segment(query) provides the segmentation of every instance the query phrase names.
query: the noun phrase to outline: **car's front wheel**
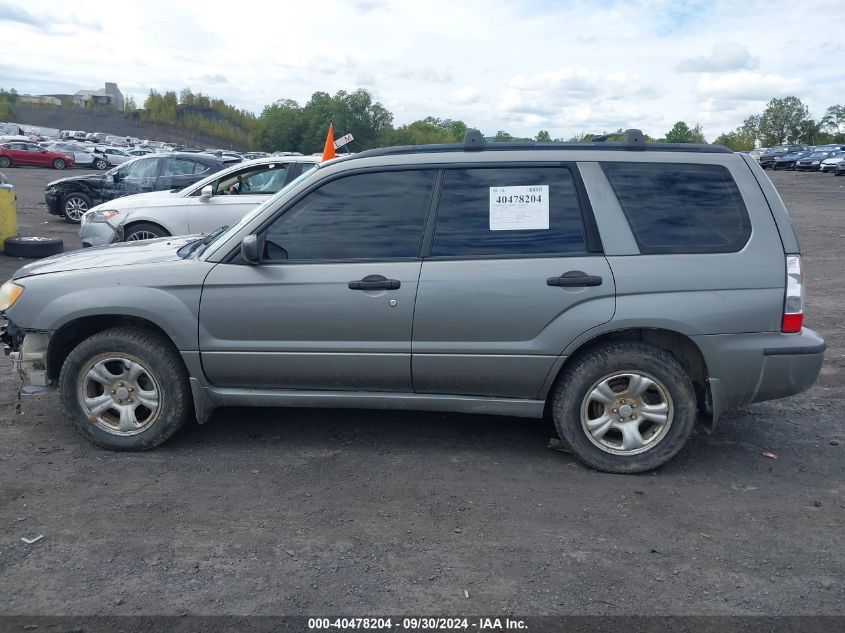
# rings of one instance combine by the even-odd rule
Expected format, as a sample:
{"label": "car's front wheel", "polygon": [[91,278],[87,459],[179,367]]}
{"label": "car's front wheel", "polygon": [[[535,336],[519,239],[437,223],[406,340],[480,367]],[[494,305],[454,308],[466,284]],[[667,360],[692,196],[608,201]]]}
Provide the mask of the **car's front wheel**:
{"label": "car's front wheel", "polygon": [[111,450],[148,450],[165,442],[189,419],[192,409],[187,372],[177,352],[170,343],[157,334],[135,327],[118,327],[101,332],[85,340],[71,351],[62,368],[59,381],[62,401],[66,412],[80,433],[94,443]]}
{"label": "car's front wheel", "polygon": [[61,206],[62,214],[68,222],[75,223],[80,223],[82,216],[91,208],[92,202],[90,197],[82,193],[73,193],[64,197]]}
{"label": "car's front wheel", "polygon": [[599,345],[575,359],[565,370],[556,384],[551,401],[554,421],[561,438],[581,461],[598,470],[615,473],[639,473],[659,467],[677,454],[690,436],[697,414],[696,397],[692,382],[683,367],[674,356],[651,345],[637,341],[620,341]]}
{"label": "car's front wheel", "polygon": [[102,159],[96,159],[94,162],[94,166],[96,169],[103,170],[110,166],[109,165],[109,164],[106,160]]}
{"label": "car's front wheel", "polygon": [[140,222],[136,224],[128,226],[125,231],[124,240],[128,242],[155,239],[162,237],[167,237],[171,234],[161,227],[151,223]]}

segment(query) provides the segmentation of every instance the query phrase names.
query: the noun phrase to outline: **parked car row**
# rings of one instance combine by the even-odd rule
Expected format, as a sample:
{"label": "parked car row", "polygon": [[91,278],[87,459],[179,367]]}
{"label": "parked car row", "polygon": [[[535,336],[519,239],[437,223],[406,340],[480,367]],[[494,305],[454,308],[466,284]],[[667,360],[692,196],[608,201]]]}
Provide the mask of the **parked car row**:
{"label": "parked car row", "polygon": [[845,145],[836,144],[813,147],[797,144],[795,145],[785,145],[767,149],[756,158],[763,169],[830,172],[838,175],[845,175]]}

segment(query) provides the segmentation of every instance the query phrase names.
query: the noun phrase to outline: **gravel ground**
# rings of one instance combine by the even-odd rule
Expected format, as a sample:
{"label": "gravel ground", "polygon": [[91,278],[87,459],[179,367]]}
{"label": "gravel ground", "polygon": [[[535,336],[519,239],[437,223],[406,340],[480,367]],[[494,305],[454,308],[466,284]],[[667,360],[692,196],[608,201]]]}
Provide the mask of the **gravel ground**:
{"label": "gravel ground", "polygon": [[[341,410],[219,409],[209,424],[189,426],[159,450],[141,454],[112,454],[83,441],[63,418],[55,395],[24,399],[21,414],[15,412],[19,382],[8,370],[0,378],[0,614],[374,614],[378,613],[657,614],[845,614],[845,551],[841,540],[845,514],[845,419],[841,414],[845,365],[842,273],[845,268],[845,179],[823,174],[781,172],[770,174],[791,211],[804,253],[808,288],[807,325],[821,331],[830,345],[817,387],[799,396],[730,412],[711,436],[699,431],[680,455],[658,472],[638,477],[592,473],[565,454],[545,448],[554,431],[548,422],[481,416]],[[79,246],[76,228],[45,212],[43,186],[58,175],[51,170],[11,169],[6,173],[17,186],[20,233],[63,237],[68,250]],[[0,276],[7,277],[25,261],[0,256]],[[44,538],[29,546],[20,539],[41,534]]]}

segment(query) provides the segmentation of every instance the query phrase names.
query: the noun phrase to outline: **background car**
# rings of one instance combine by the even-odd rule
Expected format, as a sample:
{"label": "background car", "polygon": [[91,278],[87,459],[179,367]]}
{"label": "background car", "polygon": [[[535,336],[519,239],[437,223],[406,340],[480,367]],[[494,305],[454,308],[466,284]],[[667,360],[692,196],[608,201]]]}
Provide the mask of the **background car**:
{"label": "background car", "polygon": [[55,142],[41,145],[50,151],[65,153],[73,157],[75,166],[102,169],[106,169],[109,165],[105,158],[96,156],[84,146],[77,143],[61,142]]}
{"label": "background car", "polygon": [[202,154],[157,154],[135,158],[105,173],[65,178],[48,183],[45,194],[48,212],[55,215],[63,215],[68,222],[79,223],[83,214],[97,204],[131,194],[167,190],[178,190],[200,180],[209,174],[223,169],[224,163],[215,157]]}
{"label": "background car", "polygon": [[133,157],[121,149],[113,147],[106,147],[102,148],[98,148],[94,150],[96,154],[101,154],[110,165],[115,166],[122,164],[130,160]]}
{"label": "background car", "polygon": [[799,171],[818,171],[823,160],[830,157],[832,151],[821,150],[816,150],[811,152],[795,162],[794,168]]}
{"label": "background car", "polygon": [[224,225],[233,225],[247,213],[303,174],[314,169],[321,157],[292,156],[283,158],[267,158],[231,166],[177,192],[159,192],[135,195],[103,203],[83,215],[80,236],[83,247],[98,246],[120,241],[134,241],[174,235],[209,233]]}
{"label": "background car", "polygon": [[835,172],[834,172],[836,176],[840,176],[845,175],[845,161],[840,161],[842,162],[837,163]]}
{"label": "background car", "polygon": [[784,155],[775,158],[772,164],[772,168],[775,170],[788,169],[794,169],[797,161],[809,155],[809,151],[803,150],[805,151],[795,151],[787,153]]}
{"label": "background car", "polygon": [[837,164],[845,160],[845,150],[834,150],[827,159],[822,160],[818,170],[824,172],[835,172]]}
{"label": "background car", "polygon": [[51,151],[33,143],[14,142],[0,145],[0,168],[6,168],[14,166],[34,166],[51,167],[58,170],[62,170],[74,164],[74,159],[70,154],[66,153]]}
{"label": "background car", "polygon": [[782,157],[791,152],[806,151],[810,149],[808,146],[799,144],[791,144],[773,147],[761,154],[758,160],[760,164],[764,169],[774,167],[775,159]]}

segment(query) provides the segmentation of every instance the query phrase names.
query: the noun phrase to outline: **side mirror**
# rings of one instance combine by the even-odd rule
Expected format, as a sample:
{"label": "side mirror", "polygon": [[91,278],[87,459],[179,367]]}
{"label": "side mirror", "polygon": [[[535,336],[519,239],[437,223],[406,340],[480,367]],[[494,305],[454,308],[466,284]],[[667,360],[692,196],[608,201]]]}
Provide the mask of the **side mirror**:
{"label": "side mirror", "polygon": [[200,200],[204,202],[208,201],[213,195],[213,188],[211,185],[207,185],[201,189]]}
{"label": "side mirror", "polygon": [[255,265],[259,264],[261,260],[261,246],[260,241],[257,235],[252,234],[243,238],[241,245],[241,255],[247,263]]}

